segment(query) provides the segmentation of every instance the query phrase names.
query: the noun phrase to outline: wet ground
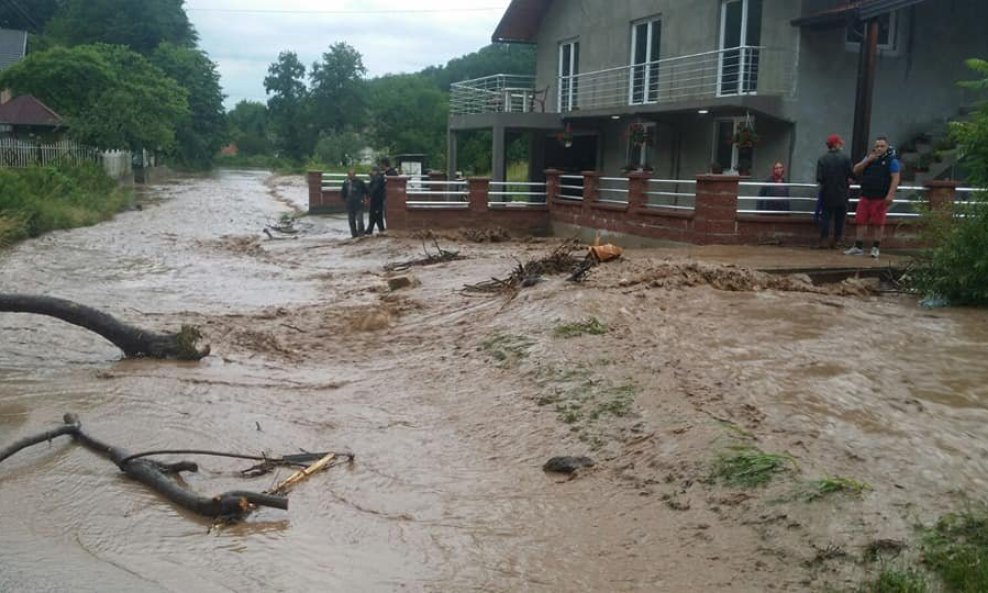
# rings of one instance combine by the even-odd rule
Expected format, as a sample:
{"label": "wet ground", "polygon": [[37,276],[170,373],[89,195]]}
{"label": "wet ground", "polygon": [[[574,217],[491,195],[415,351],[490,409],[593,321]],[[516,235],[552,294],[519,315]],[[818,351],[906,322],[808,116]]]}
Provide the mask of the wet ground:
{"label": "wet ground", "polygon": [[[921,310],[910,296],[872,294],[862,282],[821,289],[798,277],[780,280],[726,264],[839,265],[840,256],[769,247],[637,250],[594,270],[580,286],[554,276],[515,295],[464,295],[463,285],[507,275],[517,261],[547,255],[559,242],[541,239],[498,244],[471,244],[449,234],[438,241],[467,259],[409,270],[412,287],[389,292],[383,264],[418,257],[431,241],[399,236],[349,240],[342,218],[302,219],[298,238],[260,232],[306,199],[299,179],[267,180],[263,173],[223,172],[214,177],[181,180],[145,191],[145,206],[96,227],[49,234],[0,254],[0,291],[48,294],[91,304],[138,325],[166,331],[191,322],[203,328],[214,354],[197,363],[121,360],[118,350],[94,334],[43,317],[0,313],[0,444],[43,430],[73,410],[96,436],[133,450],[187,447],[276,454],[307,450],[351,450],[357,462],[315,476],[292,492],[289,512],[262,509],[243,524],[216,530],[120,475],[108,462],[62,439],[24,451],[0,464],[0,591],[534,591],[813,591],[855,583],[870,569],[858,561],[864,546],[878,538],[910,539],[913,525],[981,497],[988,474],[987,312],[968,310]],[[717,454],[741,443],[794,456],[794,469],[766,489],[738,490],[712,482],[709,467]],[[267,488],[288,472],[245,481],[236,473],[248,463],[205,457],[187,483],[201,493]],[[862,497],[838,495],[807,502],[806,483],[822,476],[846,476],[871,485]],[[597,465],[573,479],[540,471],[545,459],[566,454],[591,456]],[[606,334],[560,338],[557,327],[594,317],[607,327]]]}

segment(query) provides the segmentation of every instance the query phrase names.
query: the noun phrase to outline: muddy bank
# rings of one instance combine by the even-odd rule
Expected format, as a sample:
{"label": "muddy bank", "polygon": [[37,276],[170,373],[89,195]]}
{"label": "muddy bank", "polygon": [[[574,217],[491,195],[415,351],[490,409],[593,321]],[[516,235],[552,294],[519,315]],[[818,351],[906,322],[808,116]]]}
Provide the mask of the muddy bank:
{"label": "muddy bank", "polygon": [[[909,539],[913,521],[932,518],[983,488],[988,447],[983,346],[988,335],[988,316],[978,311],[921,312],[912,300],[768,276],[665,250],[635,250],[594,270],[582,285],[552,275],[514,295],[464,295],[463,285],[506,275],[518,262],[550,253],[554,241],[481,243],[444,236],[442,247],[459,250],[466,259],[402,271],[415,281],[393,292],[383,265],[420,255],[421,238],[396,236],[348,240],[341,218],[312,219],[297,240],[268,241],[260,229],[291,210],[272,196],[261,175],[241,172],[158,187],[155,205],[94,228],[53,235],[3,254],[0,291],[20,287],[101,305],[146,324],[198,323],[215,353],[197,364],[121,361],[112,347],[56,322],[0,314],[0,443],[37,431],[70,409],[84,413],[93,429],[114,442],[267,451],[352,449],[358,456],[353,468],[316,477],[294,493],[290,513],[264,509],[244,525],[207,535],[207,526],[105,469],[105,461],[59,444],[20,454],[0,466],[0,523],[9,551],[0,558],[0,589],[196,591],[810,591],[857,582],[868,568],[855,561],[875,537]],[[764,489],[731,488],[710,477],[717,455],[741,445],[791,455],[796,462]],[[246,486],[261,490],[282,475],[243,482],[233,461],[207,460],[190,485],[206,493]],[[803,493],[812,479],[843,475],[871,486],[859,496],[840,494],[809,501]],[[557,455],[588,456],[595,463],[570,476],[543,472],[543,463]]]}

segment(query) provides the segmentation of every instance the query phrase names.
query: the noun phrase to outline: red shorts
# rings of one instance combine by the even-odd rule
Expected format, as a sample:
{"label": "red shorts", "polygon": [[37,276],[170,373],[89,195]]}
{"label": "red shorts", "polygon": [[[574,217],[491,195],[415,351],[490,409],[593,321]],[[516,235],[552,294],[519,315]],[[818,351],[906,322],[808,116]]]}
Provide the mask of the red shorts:
{"label": "red shorts", "polygon": [[886,221],[887,205],[884,198],[867,198],[862,196],[858,202],[855,214],[855,225],[884,225]]}

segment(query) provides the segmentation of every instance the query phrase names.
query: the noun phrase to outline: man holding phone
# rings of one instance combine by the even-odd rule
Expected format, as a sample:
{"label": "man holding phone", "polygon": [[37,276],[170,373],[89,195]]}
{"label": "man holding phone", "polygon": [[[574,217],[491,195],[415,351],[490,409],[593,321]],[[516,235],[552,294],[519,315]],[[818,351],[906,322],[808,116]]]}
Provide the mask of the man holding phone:
{"label": "man holding phone", "polygon": [[887,212],[893,201],[900,182],[901,165],[890,148],[887,137],[879,136],[875,141],[873,149],[862,161],[855,165],[853,171],[861,186],[861,193],[855,214],[856,238],[855,245],[845,251],[845,255],[860,255],[864,253],[863,247],[866,236],[870,235],[872,239],[871,257],[878,258],[880,254],[879,248],[883,235]]}

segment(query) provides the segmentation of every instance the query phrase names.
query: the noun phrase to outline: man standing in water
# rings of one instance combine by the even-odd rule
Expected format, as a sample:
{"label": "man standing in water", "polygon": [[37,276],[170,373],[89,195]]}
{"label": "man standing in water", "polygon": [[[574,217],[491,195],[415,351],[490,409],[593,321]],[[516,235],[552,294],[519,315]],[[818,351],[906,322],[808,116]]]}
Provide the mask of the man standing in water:
{"label": "man standing in water", "polygon": [[349,225],[352,237],[357,237],[364,234],[364,223],[363,214],[364,204],[368,193],[366,184],[360,179],[356,177],[355,170],[351,168],[348,172],[347,177],[344,181],[341,190],[341,195],[344,200],[347,211]]}
{"label": "man standing in water", "polygon": [[880,135],[875,141],[873,150],[862,161],[855,165],[853,171],[861,186],[861,194],[855,214],[856,238],[855,245],[845,251],[845,255],[862,255],[864,242],[867,235],[872,235],[871,257],[878,258],[880,253],[879,248],[883,235],[887,211],[894,199],[900,180],[900,165],[890,147],[886,137]]}
{"label": "man standing in water", "polygon": [[384,232],[384,206],[386,187],[385,189],[386,178],[378,166],[372,168],[369,187],[370,198],[368,227],[366,233],[368,235],[373,235],[375,224],[379,227],[379,232]]}

